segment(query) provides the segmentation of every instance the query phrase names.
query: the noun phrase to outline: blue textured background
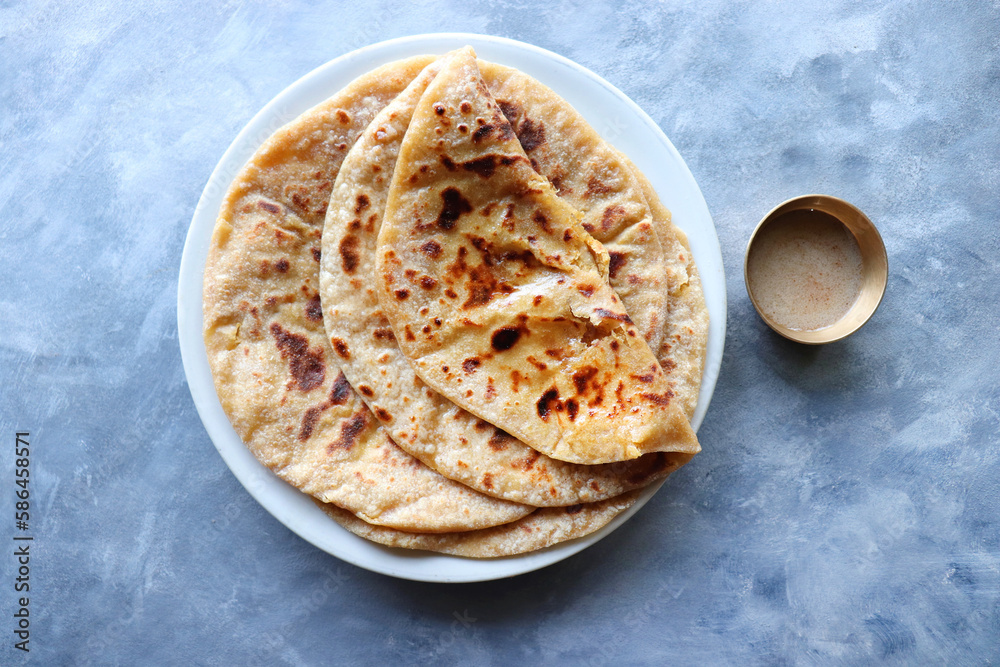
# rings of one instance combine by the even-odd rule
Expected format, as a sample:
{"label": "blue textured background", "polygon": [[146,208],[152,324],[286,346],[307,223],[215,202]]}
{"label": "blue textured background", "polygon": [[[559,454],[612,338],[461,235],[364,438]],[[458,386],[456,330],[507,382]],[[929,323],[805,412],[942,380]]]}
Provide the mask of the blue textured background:
{"label": "blue textured background", "polygon": [[[0,514],[0,538],[13,543],[13,431],[30,429],[33,455],[32,654],[35,663],[315,665],[330,662],[606,663],[613,658],[626,664],[1000,663],[1000,451],[999,440],[1000,6],[995,2],[682,2],[590,5],[489,2],[342,4],[316,2],[142,3],[0,3]],[[181,369],[175,321],[176,278],[186,228],[210,171],[239,130],[271,97],[312,68],[357,47],[391,37],[444,30],[490,33],[530,42],[578,61],[622,89],[657,121],[687,160],[714,215],[728,272],[729,327],[719,387],[699,436],[705,450],[614,536],[566,562],[506,582],[445,586],[398,581],[341,563],[295,536],[257,505],[224,466],[198,419]],[[862,332],[822,349],[800,347],[771,334],[752,311],[741,280],[744,243],[761,214],[786,197],[817,191],[843,196],[865,210],[883,232],[890,258],[890,284],[883,306]],[[25,657],[13,649],[13,556],[0,555],[0,664]]]}

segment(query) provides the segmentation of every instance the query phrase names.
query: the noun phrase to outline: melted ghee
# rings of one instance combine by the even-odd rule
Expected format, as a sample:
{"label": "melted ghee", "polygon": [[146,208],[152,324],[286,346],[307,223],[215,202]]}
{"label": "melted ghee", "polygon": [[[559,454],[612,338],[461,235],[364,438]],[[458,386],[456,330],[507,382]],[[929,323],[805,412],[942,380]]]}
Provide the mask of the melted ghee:
{"label": "melted ghee", "polygon": [[748,280],[759,310],[775,322],[795,331],[816,331],[833,325],[849,311],[859,296],[862,284],[862,261],[859,246],[852,233],[833,216],[813,209],[800,209],[784,213],[761,228],[750,250],[747,265]]}

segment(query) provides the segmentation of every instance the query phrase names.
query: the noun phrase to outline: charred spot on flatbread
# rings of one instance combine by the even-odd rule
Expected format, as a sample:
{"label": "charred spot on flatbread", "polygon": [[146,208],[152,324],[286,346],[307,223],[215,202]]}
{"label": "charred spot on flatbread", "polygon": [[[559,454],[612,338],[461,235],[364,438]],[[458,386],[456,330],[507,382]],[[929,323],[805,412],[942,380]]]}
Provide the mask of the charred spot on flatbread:
{"label": "charred spot on flatbread", "polygon": [[282,359],[287,359],[289,366],[289,370],[293,384],[299,391],[310,391],[322,385],[325,378],[324,350],[319,347],[310,347],[308,340],[304,335],[292,333],[283,328],[279,323],[275,322],[269,327]]}

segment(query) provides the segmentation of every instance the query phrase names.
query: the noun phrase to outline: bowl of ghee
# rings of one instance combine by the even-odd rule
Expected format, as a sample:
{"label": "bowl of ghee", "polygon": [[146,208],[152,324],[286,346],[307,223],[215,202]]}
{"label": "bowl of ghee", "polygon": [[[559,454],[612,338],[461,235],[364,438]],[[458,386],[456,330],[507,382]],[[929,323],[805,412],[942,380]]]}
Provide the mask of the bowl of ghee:
{"label": "bowl of ghee", "polygon": [[745,255],[744,276],[749,298],[765,323],[778,334],[796,342],[818,345],[843,339],[861,328],[876,311],[885,293],[888,277],[888,261],[885,247],[877,228],[862,211],[842,199],[826,195],[805,195],[785,201],[773,209],[760,221],[750,238]]}

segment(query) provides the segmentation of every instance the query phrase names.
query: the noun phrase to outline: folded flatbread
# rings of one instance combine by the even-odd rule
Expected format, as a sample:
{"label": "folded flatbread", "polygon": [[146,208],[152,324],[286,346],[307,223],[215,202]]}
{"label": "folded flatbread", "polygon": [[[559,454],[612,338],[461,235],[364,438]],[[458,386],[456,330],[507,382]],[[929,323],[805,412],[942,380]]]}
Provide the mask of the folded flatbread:
{"label": "folded flatbread", "polygon": [[700,278],[686,235],[672,222],[669,210],[663,205],[651,183],[625,156],[621,156],[638,180],[651,210],[654,226],[661,241],[668,277],[669,293],[665,334],[659,348],[658,358],[668,373],[671,388],[680,406],[690,418],[697,407],[707,347],[709,320]]}
{"label": "folded flatbread", "polygon": [[[560,506],[606,499],[665,476],[690,459],[689,453],[652,453],[631,462],[590,466],[557,461],[538,452],[454,404],[421,382],[399,347],[378,302],[374,282],[376,242],[399,149],[415,108],[430,80],[421,75],[379,113],[350,150],[337,176],[324,229],[320,286],[326,329],[334,344],[350,350],[350,356],[338,360],[346,376],[400,447],[442,474],[490,495],[538,506]],[[488,85],[508,91],[507,110],[517,109],[523,126],[531,125],[534,135],[531,147],[553,146],[549,154],[571,146],[580,153],[579,162],[604,164],[600,169],[584,169],[561,177],[566,193],[576,189],[597,220],[614,217],[617,236],[631,241],[610,241],[609,251],[618,254],[624,305],[652,321],[655,341],[664,341],[660,305],[648,308],[648,304],[667,297],[666,281],[642,274],[654,266],[663,272],[662,250],[652,229],[641,186],[617,152],[607,146],[565,102],[557,105],[555,94],[516,70],[480,62]],[[608,216],[607,209],[634,212],[631,218]],[[617,172],[608,184],[598,178],[598,173]],[[514,102],[511,96],[516,90],[528,94]],[[560,163],[548,159],[554,171],[561,169]]]}
{"label": "folded flatbread", "polygon": [[665,370],[676,400],[690,419],[695,414],[707,346],[709,317],[697,268],[685,234],[677,227],[648,179],[629,159],[600,138],[578,112],[547,87],[518,70],[480,61],[479,65],[488,86],[536,170],[556,187],[559,197],[584,214],[582,226],[609,251],[609,282]]}
{"label": "folded flatbread", "polygon": [[218,397],[236,432],[259,460],[291,484],[325,502],[333,502],[373,524],[428,532],[468,530],[514,521],[532,511],[530,507],[489,497],[445,478],[396,447],[344,377],[336,363],[347,351],[331,348],[323,327],[319,295],[320,236],[332,187],[345,154],[371,119],[432,61],[432,57],[419,57],[387,65],[367,74],[275,134],[255,154],[234,180],[219,214],[206,266],[203,303],[205,343]]}
{"label": "folded flatbread", "polygon": [[609,255],[582,227],[580,213],[558,198],[552,185],[534,171],[511,126],[491,96],[470,51],[445,64],[418,102],[401,145],[378,242],[376,286],[382,309],[401,348],[422,380],[450,400],[555,459],[591,465],[633,459],[647,452],[696,453],[700,448],[684,414],[676,403],[665,373],[608,283]]}
{"label": "folded flatbread", "polygon": [[538,81],[515,69],[480,61],[479,66],[490,91],[515,133],[533,168],[552,184],[561,199],[582,214],[581,226],[609,252],[608,280],[636,327],[654,352],[660,350],[666,335],[669,294],[667,263],[660,235],[663,231],[655,220],[639,176],[625,157],[603,139],[570,104]]}
{"label": "folded flatbread", "polygon": [[366,523],[347,511],[333,505],[319,505],[327,514],[343,527],[356,535],[386,546],[431,551],[472,558],[496,558],[526,553],[590,534],[602,528],[633,504],[640,491],[634,491],[603,501],[575,506],[542,508],[523,518],[507,524],[470,532],[433,534],[406,532]]}

